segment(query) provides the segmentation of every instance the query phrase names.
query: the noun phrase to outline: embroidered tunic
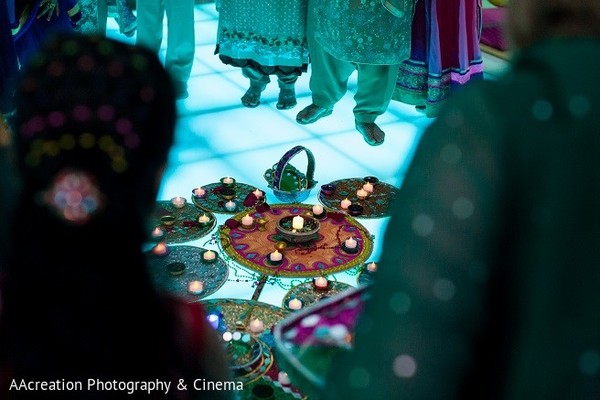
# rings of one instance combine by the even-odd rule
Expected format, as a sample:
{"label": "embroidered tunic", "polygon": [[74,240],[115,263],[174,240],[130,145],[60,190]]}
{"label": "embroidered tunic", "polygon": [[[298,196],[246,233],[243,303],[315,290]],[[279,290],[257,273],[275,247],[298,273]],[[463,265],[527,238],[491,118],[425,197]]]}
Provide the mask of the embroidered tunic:
{"label": "embroidered tunic", "polygon": [[219,14],[219,23],[217,37],[217,48],[215,52],[219,54],[221,59],[237,66],[244,66],[248,64],[258,65],[269,67],[283,66],[290,67],[300,67],[304,72],[308,63],[308,49],[306,37],[307,0],[222,0],[217,3]]}
{"label": "embroidered tunic", "polygon": [[316,15],[315,32],[315,38],[327,52],[339,59],[346,61],[367,64],[391,65],[400,63],[410,55],[410,41],[411,25],[414,8],[414,0],[406,0],[390,2],[379,0],[313,0]]}

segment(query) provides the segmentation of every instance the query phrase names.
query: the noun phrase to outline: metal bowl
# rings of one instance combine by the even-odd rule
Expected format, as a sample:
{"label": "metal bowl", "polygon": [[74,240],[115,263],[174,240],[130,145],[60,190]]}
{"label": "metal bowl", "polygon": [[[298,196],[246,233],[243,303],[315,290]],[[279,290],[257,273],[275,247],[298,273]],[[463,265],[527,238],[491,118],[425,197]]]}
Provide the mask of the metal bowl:
{"label": "metal bowl", "polygon": [[286,216],[280,219],[277,224],[276,229],[280,236],[285,240],[292,243],[303,243],[318,239],[318,232],[320,228],[320,223],[316,218],[306,215],[301,215],[304,219],[304,225],[302,229],[298,230],[292,228],[292,221],[295,215],[289,215],[291,216]]}

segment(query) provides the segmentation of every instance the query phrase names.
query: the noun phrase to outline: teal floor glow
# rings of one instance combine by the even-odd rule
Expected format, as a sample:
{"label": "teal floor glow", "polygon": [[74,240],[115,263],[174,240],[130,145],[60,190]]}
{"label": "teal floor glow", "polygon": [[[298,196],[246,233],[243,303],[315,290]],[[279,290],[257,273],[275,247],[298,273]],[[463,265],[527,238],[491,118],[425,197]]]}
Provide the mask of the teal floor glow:
{"label": "teal floor glow", "polygon": [[[278,92],[277,82],[272,82],[263,93],[261,104],[253,109],[242,106],[239,100],[247,88],[247,81],[238,69],[222,64],[214,53],[218,15],[212,3],[195,5],[196,33],[196,52],[192,75],[189,81],[189,98],[178,101],[179,119],[175,142],[159,194],[159,200],[167,200],[175,196],[184,196],[189,200],[193,188],[215,182],[225,176],[232,176],[237,180],[266,190],[270,202],[276,202],[263,177],[265,170],[272,167],[286,151],[297,145],[306,146],[316,157],[315,177],[321,184],[339,179],[371,175],[399,187],[423,129],[432,121],[415,111],[414,107],[392,101],[388,111],[376,121],[386,133],[385,143],[378,147],[369,147],[355,129],[352,111],[355,80],[352,76],[348,93],[335,107],[333,114],[311,125],[298,125],[295,120],[296,113],[311,102],[308,86],[310,71],[299,78],[296,89],[299,104],[291,110],[281,111],[275,108]],[[252,273],[238,266],[232,266],[228,282],[218,291],[207,298],[232,298],[251,299],[255,289],[250,281]],[[287,290],[302,281],[282,278],[275,283],[266,285],[258,300],[279,306]],[[359,220],[374,237],[374,250],[369,261],[377,261],[381,252],[382,235],[388,218]],[[504,64],[501,60],[485,57],[484,62],[488,78],[502,70]],[[120,35],[115,20],[109,17],[107,36],[133,43],[136,37],[129,38]],[[209,242],[210,236],[184,244],[220,250],[215,244]],[[356,276],[343,272],[331,278],[356,286]],[[306,169],[306,156],[300,153],[291,163],[301,170]],[[318,189],[313,191],[305,203],[316,204]],[[229,217],[224,214],[217,214],[219,225]],[[236,274],[243,278],[236,282]]]}

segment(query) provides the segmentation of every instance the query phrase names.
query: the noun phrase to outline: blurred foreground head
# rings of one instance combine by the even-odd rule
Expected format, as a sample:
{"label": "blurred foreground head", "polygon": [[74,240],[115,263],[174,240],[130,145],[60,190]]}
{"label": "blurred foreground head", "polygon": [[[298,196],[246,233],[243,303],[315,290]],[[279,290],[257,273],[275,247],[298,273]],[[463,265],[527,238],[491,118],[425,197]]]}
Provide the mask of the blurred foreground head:
{"label": "blurred foreground head", "polygon": [[513,0],[508,3],[509,11],[509,17],[508,21],[509,33],[514,45],[518,48],[526,47],[544,38],[551,37],[562,37],[583,36],[600,38],[600,1],[594,0]]}
{"label": "blurred foreground head", "polygon": [[66,225],[84,225],[93,222],[97,214],[122,214],[123,204],[136,205],[128,209],[139,209],[138,216],[142,218],[153,204],[158,186],[157,176],[165,162],[172,143],[176,114],[171,81],[156,55],[143,49],[100,36],[63,35],[52,38],[40,53],[26,66],[17,91],[17,107],[15,141],[19,170],[24,184],[25,196],[33,198],[36,205],[44,207]]}

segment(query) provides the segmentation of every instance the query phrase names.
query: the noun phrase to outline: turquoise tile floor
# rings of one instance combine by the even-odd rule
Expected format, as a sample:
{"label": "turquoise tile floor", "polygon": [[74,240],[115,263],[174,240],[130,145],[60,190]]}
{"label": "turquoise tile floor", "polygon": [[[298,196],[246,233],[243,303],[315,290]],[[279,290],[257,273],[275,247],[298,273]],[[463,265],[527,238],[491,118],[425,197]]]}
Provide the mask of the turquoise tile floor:
{"label": "turquoise tile floor", "polygon": [[[296,90],[299,104],[292,110],[281,111],[275,108],[278,92],[276,81],[269,85],[263,94],[261,105],[253,109],[246,108],[238,101],[247,88],[247,82],[238,69],[223,64],[214,53],[218,16],[213,3],[195,5],[196,37],[196,52],[192,75],[189,81],[189,98],[178,101],[179,120],[168,166],[162,182],[158,199],[167,200],[175,196],[183,196],[189,199],[193,188],[215,182],[225,176],[233,176],[237,180],[266,190],[271,203],[275,200],[263,177],[265,170],[273,166],[287,150],[299,144],[311,150],[316,159],[315,177],[320,184],[339,179],[372,175],[389,184],[400,186],[420,135],[432,120],[415,111],[414,107],[392,101],[388,110],[377,122],[387,134],[384,145],[377,147],[368,146],[355,129],[352,111],[355,80],[352,76],[348,93],[336,106],[332,115],[311,125],[298,125],[295,120],[296,113],[311,102],[308,86],[310,71],[298,79]],[[228,282],[218,291],[207,298],[230,298],[251,299],[255,289],[250,282],[236,282],[236,275],[247,277],[253,274],[237,265],[232,265]],[[279,306],[288,288],[301,281],[282,278],[275,283],[266,285],[259,298],[263,302]],[[359,219],[374,237],[374,249],[369,261],[377,261],[381,253],[381,243],[387,219]],[[487,79],[492,79],[506,67],[506,62],[486,55],[483,61]],[[107,36],[134,44],[135,36],[130,38],[120,35],[115,20],[109,17]],[[219,246],[210,242],[211,236],[184,244],[219,250]],[[356,276],[343,271],[331,278],[356,286]],[[301,170],[306,169],[306,156],[300,155],[293,159],[292,164]],[[317,203],[317,190],[313,190],[305,203]],[[218,224],[223,223],[229,216],[217,213]]]}

